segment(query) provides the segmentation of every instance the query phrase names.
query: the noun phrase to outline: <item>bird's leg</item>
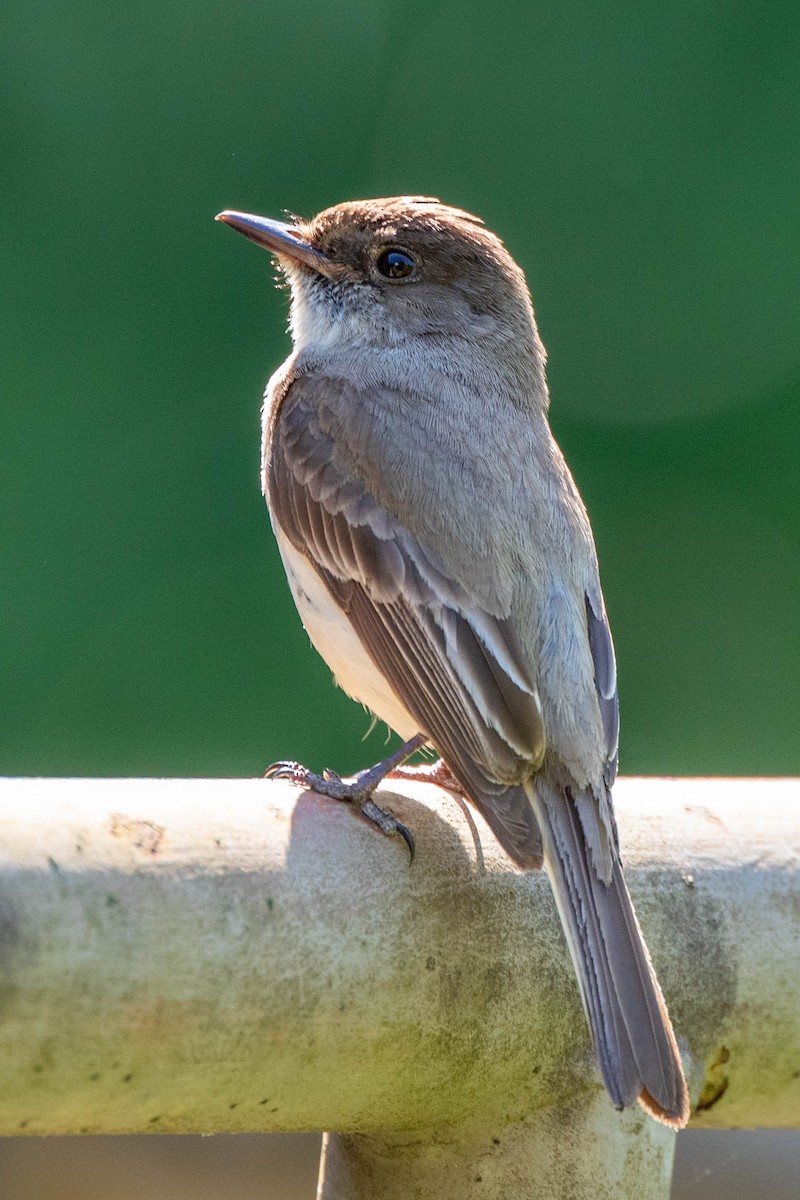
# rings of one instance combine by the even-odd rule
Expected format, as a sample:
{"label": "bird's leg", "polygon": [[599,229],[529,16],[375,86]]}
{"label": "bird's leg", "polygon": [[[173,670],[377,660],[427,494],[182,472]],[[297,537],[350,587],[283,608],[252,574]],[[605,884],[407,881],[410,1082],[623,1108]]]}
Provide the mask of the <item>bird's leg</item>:
{"label": "bird's leg", "polygon": [[388,777],[431,783],[455,794],[456,798],[465,796],[464,789],[452,773],[444,759],[440,758],[432,763],[423,763],[412,765],[400,764],[391,770]]}
{"label": "bird's leg", "polygon": [[414,853],[413,837],[407,827],[379,807],[372,799],[372,794],[382,780],[397,770],[403,762],[424,744],[427,739],[424,734],[417,734],[388,757],[372,767],[357,774],[351,783],[346,781],[333,771],[326,769],[319,776],[300,764],[290,761],[283,761],[271,764],[265,772],[265,778],[289,780],[297,785],[334,799],[358,804],[362,815],[389,837],[398,834],[406,841],[412,860]]}

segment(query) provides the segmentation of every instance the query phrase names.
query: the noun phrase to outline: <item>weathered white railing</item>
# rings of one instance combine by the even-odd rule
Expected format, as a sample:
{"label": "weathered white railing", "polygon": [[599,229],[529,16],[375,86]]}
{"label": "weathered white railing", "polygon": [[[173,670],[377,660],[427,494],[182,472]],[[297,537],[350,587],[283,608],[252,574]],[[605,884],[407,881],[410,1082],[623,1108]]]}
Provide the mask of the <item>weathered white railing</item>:
{"label": "weathered white railing", "polygon": [[[418,853],[412,866],[402,841],[388,841],[354,818],[347,806],[258,780],[11,780],[0,783],[0,1135],[86,1132],[339,1130],[325,1139],[320,1194],[325,1200],[565,1197],[667,1198],[675,1137],[636,1110],[620,1115],[610,1107],[595,1074],[578,995],[546,878],[514,870],[480,821],[481,856],[456,802],[433,787],[405,783],[383,790],[383,802],[413,829]],[[685,1055],[699,1126],[800,1126],[800,780],[623,780],[614,790],[630,886]]]}

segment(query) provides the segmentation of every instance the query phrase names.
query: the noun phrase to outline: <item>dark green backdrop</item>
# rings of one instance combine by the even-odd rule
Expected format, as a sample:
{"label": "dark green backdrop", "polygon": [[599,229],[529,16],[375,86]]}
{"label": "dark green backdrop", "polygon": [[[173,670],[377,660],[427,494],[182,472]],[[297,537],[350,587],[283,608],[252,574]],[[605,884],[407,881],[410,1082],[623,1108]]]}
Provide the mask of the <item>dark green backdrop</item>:
{"label": "dark green backdrop", "polygon": [[334,687],[295,618],[258,489],[258,415],[262,382],[287,352],[284,296],[271,290],[269,258],[211,220],[220,208],[307,212],[352,197],[423,191],[477,212],[502,235],[527,271],[549,355],[554,424],[592,513],[621,668],[623,771],[680,773],[797,772],[800,485],[798,297],[800,161],[797,4],[646,0],[642,4],[362,0],[266,2],[7,0],[1,17],[2,171],[0,310],[2,317],[2,762],[6,774],[254,774],[279,755],[351,769],[381,754],[381,733],[360,744],[368,719]]}

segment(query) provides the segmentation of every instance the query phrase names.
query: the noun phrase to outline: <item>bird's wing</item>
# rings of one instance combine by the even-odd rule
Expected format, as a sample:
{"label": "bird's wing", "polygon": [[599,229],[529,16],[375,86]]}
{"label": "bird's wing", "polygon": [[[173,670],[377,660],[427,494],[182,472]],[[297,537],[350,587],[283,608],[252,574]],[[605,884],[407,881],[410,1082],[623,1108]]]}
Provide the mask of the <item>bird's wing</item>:
{"label": "bird's wing", "polygon": [[511,622],[502,615],[489,613],[471,601],[464,587],[446,576],[431,552],[378,503],[350,468],[318,416],[325,379],[301,375],[288,386],[273,427],[267,465],[267,492],[273,519],[289,542],[314,566],[336,602],[345,612],[364,647],[403,704],[494,826],[499,823],[521,856],[534,861],[533,841],[539,838],[532,813],[516,788],[544,759],[545,739],[539,699]]}
{"label": "bird's wing", "polygon": [[596,590],[586,596],[586,605],[588,638],[594,666],[595,682],[605,738],[606,764],[604,775],[606,786],[610,789],[616,777],[618,758],[619,730],[619,711],[616,664],[613,643],[604,604],[598,583]]}

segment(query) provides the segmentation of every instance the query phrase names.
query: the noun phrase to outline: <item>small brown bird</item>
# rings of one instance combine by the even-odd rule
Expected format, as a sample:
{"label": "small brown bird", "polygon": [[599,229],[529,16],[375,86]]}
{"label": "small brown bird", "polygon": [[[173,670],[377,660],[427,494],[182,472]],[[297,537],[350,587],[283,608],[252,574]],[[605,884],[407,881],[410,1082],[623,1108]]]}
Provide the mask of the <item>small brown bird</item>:
{"label": "small brown bird", "polygon": [[545,360],[524,275],[499,240],[477,218],[428,198],[404,197],[343,203],[292,225],[229,210],[218,218],[274,254],[291,287],[293,352],[268,383],[263,414],[263,487],[290,586],[308,634],[343,689],[398,732],[406,745],[349,786],[330,773],[322,779],[293,764],[277,771],[339,798],[357,799],[382,828],[408,833],[373,804],[370,792],[387,772],[427,741],[519,867],[548,869],[576,973],[602,1077],[617,1108],[638,1101],[656,1118],[678,1129],[689,1119],[687,1090],[674,1034],[623,876],[611,795],[617,765],[618,715],[615,662],[590,525],[578,491],[549,427]]}

